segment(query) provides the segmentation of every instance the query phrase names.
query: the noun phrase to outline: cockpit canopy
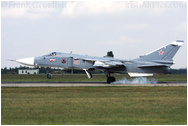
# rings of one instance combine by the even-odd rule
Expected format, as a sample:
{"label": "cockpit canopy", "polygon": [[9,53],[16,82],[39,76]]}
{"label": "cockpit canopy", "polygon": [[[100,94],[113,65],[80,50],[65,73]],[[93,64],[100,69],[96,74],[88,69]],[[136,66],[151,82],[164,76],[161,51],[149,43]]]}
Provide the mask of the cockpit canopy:
{"label": "cockpit canopy", "polygon": [[42,56],[57,56],[57,52],[52,52],[52,53],[44,55]]}
{"label": "cockpit canopy", "polygon": [[49,56],[56,56],[58,54],[55,52],[53,52],[48,55]]}
{"label": "cockpit canopy", "polygon": [[52,52],[50,53],[42,56],[53,57],[58,56],[62,56],[63,53],[59,52]]}

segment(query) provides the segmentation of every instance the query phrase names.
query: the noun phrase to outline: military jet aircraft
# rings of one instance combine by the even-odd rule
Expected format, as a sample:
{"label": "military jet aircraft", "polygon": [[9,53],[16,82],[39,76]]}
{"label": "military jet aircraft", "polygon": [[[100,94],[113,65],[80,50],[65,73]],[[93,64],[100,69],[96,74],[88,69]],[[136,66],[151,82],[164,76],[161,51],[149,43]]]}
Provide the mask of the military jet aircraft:
{"label": "military jet aircraft", "polygon": [[[180,40],[177,40],[167,45],[153,51],[136,59],[130,60],[114,59],[116,58],[106,56],[104,57],[96,57],[92,56],[80,55],[69,53],[53,52],[49,54],[41,56],[36,57],[26,58],[16,60],[16,62],[26,65],[33,66],[54,67],[60,68],[75,69],[84,70],[89,78],[93,78],[92,77],[91,71],[96,70],[103,71],[105,74],[107,78],[107,82],[110,83],[116,81],[115,77],[111,76],[112,73],[127,73],[132,77],[149,76],[153,76],[153,74],[161,74],[161,73],[165,74],[169,73],[170,67],[170,66],[174,64],[173,58],[176,53],[182,45],[184,41]],[[51,78],[53,76],[49,73],[48,72],[47,77],[47,78]]]}

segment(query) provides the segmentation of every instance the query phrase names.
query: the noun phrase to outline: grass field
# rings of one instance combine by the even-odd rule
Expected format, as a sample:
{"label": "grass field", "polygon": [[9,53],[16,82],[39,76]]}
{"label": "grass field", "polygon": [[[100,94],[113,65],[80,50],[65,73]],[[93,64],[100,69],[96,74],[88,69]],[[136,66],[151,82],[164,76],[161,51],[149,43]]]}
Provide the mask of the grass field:
{"label": "grass field", "polygon": [[39,125],[57,124],[61,125],[66,124],[66,125],[73,124],[83,124],[92,125],[92,124],[99,125],[107,124],[115,125],[113,124],[120,125],[118,124],[127,125],[137,124],[144,125],[151,124],[164,125],[187,125],[187,87],[68,87],[54,88],[50,87],[40,88],[9,88],[1,87],[1,125],[30,125],[34,124]]}
{"label": "grass field", "polygon": [[[73,82],[75,81],[79,82],[83,82],[87,81],[87,82],[91,81],[95,81],[100,82],[98,81],[106,82],[106,78],[105,75],[93,74],[93,78],[89,79],[88,80],[87,75],[83,74],[76,74],[72,75],[68,74],[62,75],[53,75],[53,78],[51,79],[47,79],[46,75],[14,75],[4,74],[6,75],[1,75],[1,82],[71,82],[69,81]],[[184,75],[180,74],[182,75],[155,75],[152,77],[148,77],[150,80],[150,78],[154,78],[159,81],[187,81],[187,75],[183,74]],[[115,79],[117,80],[125,77],[130,80],[134,78],[130,78],[128,75],[120,74],[118,75],[112,75],[117,78]]]}

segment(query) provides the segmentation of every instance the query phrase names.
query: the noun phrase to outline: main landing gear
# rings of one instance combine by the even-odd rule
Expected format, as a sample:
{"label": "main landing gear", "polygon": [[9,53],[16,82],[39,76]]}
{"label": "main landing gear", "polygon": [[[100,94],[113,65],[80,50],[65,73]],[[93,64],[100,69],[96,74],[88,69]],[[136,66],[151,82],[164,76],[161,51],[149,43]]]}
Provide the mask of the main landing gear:
{"label": "main landing gear", "polygon": [[110,76],[110,77],[107,78],[107,83],[109,84],[116,81],[115,77]]}
{"label": "main landing gear", "polygon": [[109,75],[111,74],[107,71],[106,70],[105,74],[107,78],[107,83],[109,84],[116,81],[115,77]]}

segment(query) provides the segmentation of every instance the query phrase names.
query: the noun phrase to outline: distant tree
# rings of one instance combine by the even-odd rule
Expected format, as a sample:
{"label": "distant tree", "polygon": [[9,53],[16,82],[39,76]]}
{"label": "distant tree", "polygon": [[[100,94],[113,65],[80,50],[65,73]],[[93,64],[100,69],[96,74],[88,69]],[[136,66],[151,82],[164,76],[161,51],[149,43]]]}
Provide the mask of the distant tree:
{"label": "distant tree", "polygon": [[14,69],[14,72],[18,73],[18,68],[16,66]]}
{"label": "distant tree", "polygon": [[170,70],[170,74],[187,74],[187,69],[186,68],[184,69],[172,69]]}
{"label": "distant tree", "polygon": [[1,74],[7,74],[7,67],[4,67],[4,69],[1,69]]}
{"label": "distant tree", "polygon": [[42,67],[39,68],[39,73],[47,73],[47,72],[46,68]]}
{"label": "distant tree", "polygon": [[1,74],[5,74],[5,72],[3,68],[1,68]]}

